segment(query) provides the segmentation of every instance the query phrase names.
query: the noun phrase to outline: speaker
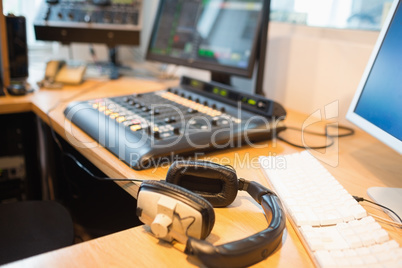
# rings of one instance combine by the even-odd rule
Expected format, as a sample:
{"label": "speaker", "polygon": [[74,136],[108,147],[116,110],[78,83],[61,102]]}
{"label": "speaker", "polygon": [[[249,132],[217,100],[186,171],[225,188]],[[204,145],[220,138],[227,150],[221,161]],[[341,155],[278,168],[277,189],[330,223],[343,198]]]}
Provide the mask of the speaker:
{"label": "speaker", "polygon": [[10,80],[19,79],[24,79],[28,77],[28,53],[27,42],[26,25],[26,21],[25,17],[21,16],[8,15],[6,18],[7,33],[8,47],[8,54],[10,73]]}
{"label": "speaker", "polygon": [[[236,172],[233,168],[206,161],[175,161],[169,169],[165,181],[143,181],[140,187],[137,198],[137,215],[141,221],[151,227],[151,231],[156,237],[169,242],[175,240],[186,245],[185,254],[197,256],[207,267],[243,267],[252,265],[265,259],[281,244],[283,232],[286,224],[284,209],[277,195],[257,182],[237,178]],[[205,240],[212,230],[215,220],[214,207],[224,207],[230,205],[236,197],[238,191],[246,191],[262,207],[268,222],[268,227],[264,230],[247,238],[216,246]]]}

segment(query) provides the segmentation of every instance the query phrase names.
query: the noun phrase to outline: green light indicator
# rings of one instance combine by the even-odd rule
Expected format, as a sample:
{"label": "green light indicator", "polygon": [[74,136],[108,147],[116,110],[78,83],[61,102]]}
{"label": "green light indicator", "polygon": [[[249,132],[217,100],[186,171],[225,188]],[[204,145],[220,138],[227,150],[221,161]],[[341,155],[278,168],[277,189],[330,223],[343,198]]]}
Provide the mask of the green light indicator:
{"label": "green light indicator", "polygon": [[256,105],[256,101],[252,99],[249,99],[248,102],[248,104],[252,105]]}
{"label": "green light indicator", "polygon": [[191,85],[195,87],[198,87],[199,86],[199,82],[196,80],[191,80]]}
{"label": "green light indicator", "polygon": [[206,51],[206,56],[212,58],[214,57],[214,52],[212,51]]}
{"label": "green light indicator", "polygon": [[225,97],[226,95],[227,97],[228,92],[225,90],[221,90],[220,93],[220,95]]}
{"label": "green light indicator", "polygon": [[213,93],[215,94],[219,94],[220,90],[219,88],[215,87],[213,89]]}

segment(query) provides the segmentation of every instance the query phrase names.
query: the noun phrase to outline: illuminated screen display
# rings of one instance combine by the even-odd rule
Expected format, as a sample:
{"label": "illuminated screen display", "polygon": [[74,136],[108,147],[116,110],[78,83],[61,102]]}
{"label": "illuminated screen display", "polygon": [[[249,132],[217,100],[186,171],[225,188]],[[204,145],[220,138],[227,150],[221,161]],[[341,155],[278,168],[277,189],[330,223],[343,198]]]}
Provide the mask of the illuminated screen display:
{"label": "illuminated screen display", "polygon": [[402,77],[401,73],[402,67],[402,55],[401,51],[402,35],[402,9],[399,5],[394,16],[392,23],[389,28],[373,65],[354,112],[378,127],[401,141],[402,141],[402,92],[401,88],[402,82]]}
{"label": "illuminated screen display", "polygon": [[265,6],[264,0],[225,0],[161,0],[150,42],[146,59],[176,64],[248,77],[252,74],[261,22],[263,11],[270,8]]}

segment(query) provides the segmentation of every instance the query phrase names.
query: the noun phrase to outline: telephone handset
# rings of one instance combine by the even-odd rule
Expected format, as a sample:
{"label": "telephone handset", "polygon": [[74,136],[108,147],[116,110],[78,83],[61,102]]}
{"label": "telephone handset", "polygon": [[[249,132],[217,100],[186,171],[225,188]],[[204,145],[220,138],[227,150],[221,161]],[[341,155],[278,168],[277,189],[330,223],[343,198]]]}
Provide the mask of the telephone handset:
{"label": "telephone handset", "polygon": [[84,65],[73,66],[67,65],[65,61],[60,60],[50,60],[47,64],[45,71],[45,75],[43,80],[41,82],[41,86],[49,88],[61,88],[63,84],[68,84],[75,85],[80,84],[83,80],[84,75],[86,70],[86,66]]}
{"label": "telephone handset", "polygon": [[65,61],[62,61],[52,60],[47,63],[45,71],[45,75],[44,79],[50,82],[54,82],[56,77],[56,75],[65,64],[66,64]]}

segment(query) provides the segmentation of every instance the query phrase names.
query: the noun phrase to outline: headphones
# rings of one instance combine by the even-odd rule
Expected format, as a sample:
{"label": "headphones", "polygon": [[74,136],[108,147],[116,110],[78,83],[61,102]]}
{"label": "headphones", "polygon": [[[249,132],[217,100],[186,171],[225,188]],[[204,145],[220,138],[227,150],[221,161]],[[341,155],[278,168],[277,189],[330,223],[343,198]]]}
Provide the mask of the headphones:
{"label": "headphones", "polygon": [[[281,242],[286,222],[284,210],[278,196],[270,190],[256,182],[238,178],[233,168],[206,161],[175,161],[169,169],[165,181],[155,181],[151,180],[143,181],[140,187],[137,198],[137,215],[143,223],[150,226],[152,232],[156,237],[169,242],[175,240],[186,245],[185,253],[189,255],[196,255],[207,267],[240,267],[249,266],[265,259],[276,249]],[[236,197],[239,190],[247,191],[262,207],[269,225],[266,229],[247,238],[216,246],[204,240],[210,233],[215,222],[215,216],[213,207],[224,207],[230,205]]]}

